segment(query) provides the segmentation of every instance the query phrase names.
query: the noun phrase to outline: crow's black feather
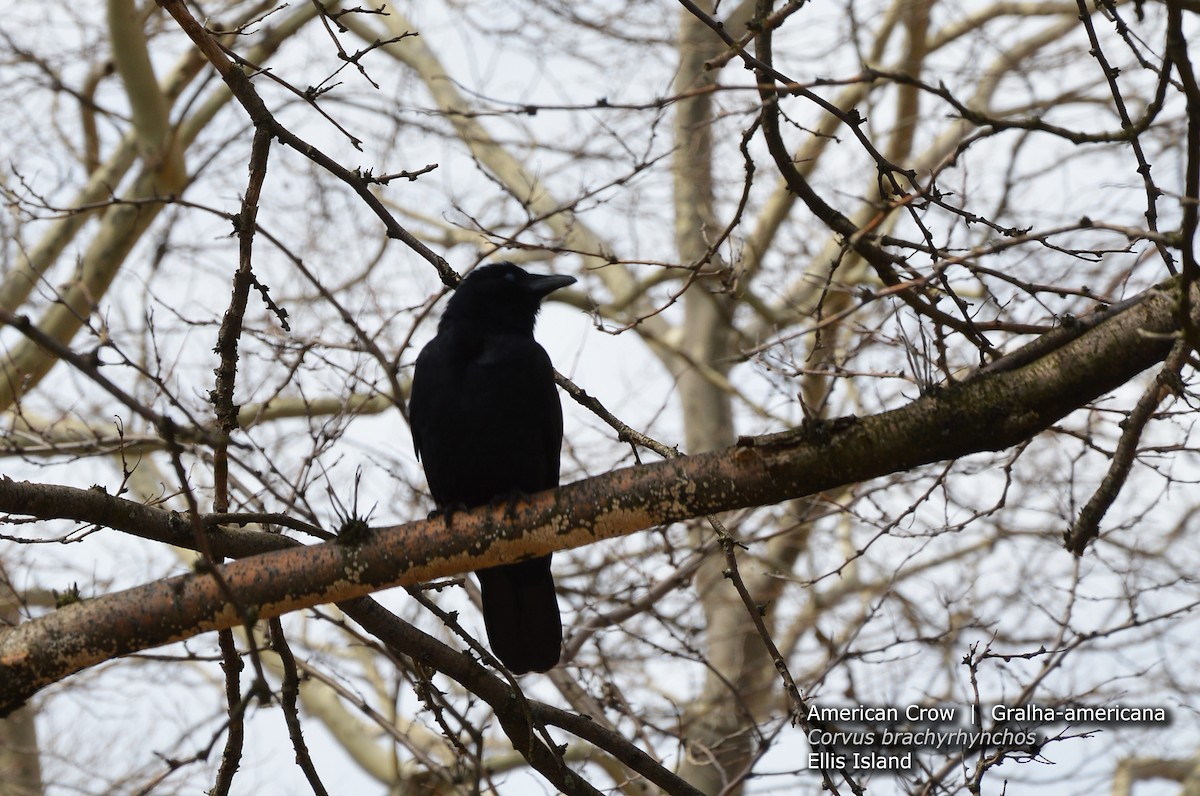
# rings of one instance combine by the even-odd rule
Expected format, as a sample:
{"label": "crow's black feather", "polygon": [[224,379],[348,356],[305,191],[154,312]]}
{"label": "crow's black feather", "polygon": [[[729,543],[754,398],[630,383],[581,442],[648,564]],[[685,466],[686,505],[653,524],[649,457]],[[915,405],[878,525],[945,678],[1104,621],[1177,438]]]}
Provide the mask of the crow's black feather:
{"label": "crow's black feather", "polygon": [[[424,467],[430,490],[438,509],[469,508],[558,486],[563,417],[549,357],[533,337],[533,329],[541,300],[549,293],[575,281],[573,277],[533,275],[508,262],[480,267],[466,277],[449,301],[434,339],[422,350],[416,362],[409,408],[414,445]],[[485,625],[493,653],[514,673],[548,670],[558,663],[562,636],[560,616],[550,569],[551,556],[477,571],[482,590]]]}

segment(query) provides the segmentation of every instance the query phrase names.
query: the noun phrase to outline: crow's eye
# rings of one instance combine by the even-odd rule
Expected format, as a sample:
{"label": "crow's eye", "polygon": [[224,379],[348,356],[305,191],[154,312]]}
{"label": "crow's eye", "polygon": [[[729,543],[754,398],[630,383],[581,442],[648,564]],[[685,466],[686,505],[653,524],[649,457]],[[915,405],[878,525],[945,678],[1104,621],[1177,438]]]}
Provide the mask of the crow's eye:
{"label": "crow's eye", "polygon": [[507,272],[504,277],[505,281],[510,282],[516,282],[516,274],[512,272]]}

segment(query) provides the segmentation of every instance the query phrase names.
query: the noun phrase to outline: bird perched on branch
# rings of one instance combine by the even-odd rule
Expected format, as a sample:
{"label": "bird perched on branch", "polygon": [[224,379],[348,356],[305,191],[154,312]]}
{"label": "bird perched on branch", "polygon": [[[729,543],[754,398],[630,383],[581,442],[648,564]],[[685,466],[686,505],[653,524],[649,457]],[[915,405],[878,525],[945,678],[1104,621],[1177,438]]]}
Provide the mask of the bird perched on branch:
{"label": "bird perched on branch", "polygon": [[[447,304],[436,335],[418,355],[408,410],[415,448],[423,464],[430,490],[439,511],[474,507],[554,487],[559,483],[562,414],[551,361],[532,333],[542,298],[576,280],[569,276],[531,274],[508,262],[479,267],[465,278]],[[559,661],[562,632],[549,555],[478,571],[487,633],[492,651],[514,674],[547,670]]]}

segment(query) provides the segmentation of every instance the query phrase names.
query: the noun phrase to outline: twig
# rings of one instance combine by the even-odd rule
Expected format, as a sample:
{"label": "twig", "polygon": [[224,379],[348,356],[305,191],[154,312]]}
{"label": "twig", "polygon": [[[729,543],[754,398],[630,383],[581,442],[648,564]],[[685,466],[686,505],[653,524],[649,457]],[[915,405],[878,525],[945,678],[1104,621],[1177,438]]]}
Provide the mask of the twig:
{"label": "twig", "polygon": [[270,635],[270,646],[279,656],[284,672],[281,688],[281,701],[285,719],[296,757],[296,761],[308,780],[315,796],[327,796],[327,792],[316,769],[303,736],[298,707],[298,701],[300,681],[295,659],[287,642],[279,618],[274,618],[269,621]]}
{"label": "twig", "polygon": [[[214,406],[218,438],[213,446],[214,512],[223,513],[229,510],[228,469],[228,445],[231,434],[237,427],[237,408],[233,402],[237,370],[238,348],[250,287],[254,280],[251,268],[255,220],[262,186],[265,179],[271,139],[269,132],[260,126],[255,133],[249,167],[250,176],[239,216],[239,266],[234,276],[230,302],[218,331],[216,348],[219,358],[214,389],[211,398]],[[231,599],[242,618],[256,675],[251,691],[262,702],[270,701],[270,691],[252,630],[257,617],[231,595]],[[198,519],[193,523],[197,534],[198,547],[209,570],[216,574],[218,561],[213,558],[207,543],[206,528]],[[226,749],[228,754],[235,737],[231,732]],[[227,648],[223,643],[222,650],[229,664]],[[236,771],[240,750],[232,765]]]}
{"label": "twig", "polygon": [[158,429],[164,437],[179,438],[181,430],[189,438],[211,446],[218,442],[218,435],[200,428],[183,429],[169,416],[158,414],[130,395],[98,371],[101,364],[98,347],[88,355],[79,354],[55,338],[45,333],[26,316],[14,314],[0,307],[0,324],[12,327],[58,359],[66,362],[103,389],[136,414]]}
{"label": "twig", "polygon": [[1194,248],[1200,210],[1200,89],[1188,53],[1187,40],[1183,31],[1181,3],[1177,0],[1168,0],[1166,53],[1179,75],[1186,99],[1187,137],[1185,172],[1185,194],[1183,198],[1179,246],[1183,263],[1183,292],[1180,307],[1180,315],[1184,336],[1192,350],[1200,350],[1200,331],[1191,319],[1191,300],[1190,287],[1200,280],[1200,267],[1197,263]]}
{"label": "twig", "polygon": [[[1117,79],[1119,71],[1109,64],[1101,46],[1092,19],[1092,12],[1088,10],[1086,0],[1077,0],[1080,20],[1084,27],[1090,43],[1089,53],[1098,61],[1109,88],[1123,128],[1127,133],[1128,142],[1138,164],[1137,171],[1142,178],[1146,194],[1147,206],[1145,214],[1149,228],[1157,233],[1157,199],[1163,193],[1153,181],[1150,164],[1147,160],[1138,136],[1138,131],[1126,107]],[[1156,247],[1171,273],[1175,274],[1174,259],[1166,245],[1156,242]],[[1163,82],[1165,82],[1168,67],[1164,66]],[[1177,3],[1168,3],[1169,8],[1173,5],[1177,7]]]}
{"label": "twig", "polygon": [[222,658],[221,666],[225,676],[225,694],[228,705],[228,722],[226,740],[216,781],[211,792],[216,796],[227,796],[231,788],[233,779],[240,765],[245,736],[244,717],[245,703],[241,695],[240,680],[240,673],[244,666],[239,653],[231,630],[226,629],[218,632],[218,640]]}
{"label": "twig", "polygon": [[355,171],[346,168],[308,142],[295,135],[275,119],[255,89],[248,76],[231,62],[218,43],[192,15],[183,0],[158,0],[159,4],[168,11],[218,72],[257,127],[265,127],[273,137],[313,161],[352,188],[384,224],[388,237],[402,241],[437,270],[444,284],[450,287],[457,285],[459,278],[447,262],[399,224],[370,189],[371,182]]}
{"label": "twig", "polygon": [[1138,443],[1147,424],[1155,410],[1162,401],[1178,390],[1178,378],[1192,348],[1181,338],[1172,349],[1154,382],[1145,392],[1123,424],[1123,431],[1108,471],[1099,487],[1081,511],[1075,522],[1065,535],[1065,546],[1077,556],[1082,555],[1090,542],[1099,537],[1099,523],[1114,502],[1125,483],[1137,454]]}

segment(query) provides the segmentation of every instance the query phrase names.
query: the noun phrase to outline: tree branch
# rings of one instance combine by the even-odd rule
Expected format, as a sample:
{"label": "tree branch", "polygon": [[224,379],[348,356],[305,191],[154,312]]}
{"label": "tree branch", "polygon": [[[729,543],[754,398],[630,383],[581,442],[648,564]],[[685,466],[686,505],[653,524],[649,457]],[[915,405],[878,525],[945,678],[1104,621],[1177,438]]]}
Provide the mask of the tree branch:
{"label": "tree branch", "polygon": [[[896,409],[870,416],[809,423],[781,434],[739,440],[736,446],[705,454],[627,468],[537,494],[524,501],[455,513],[449,528],[444,516],[376,530],[359,544],[331,542],[267,553],[220,567],[226,581],[242,606],[254,606],[262,619],[326,602],[345,600],[397,585],[406,585],[584,545],[684,519],[751,506],[773,504],[931,463],[1018,444],[1167,357],[1178,331],[1179,282],[1174,280],[1149,290],[1144,300],[1030,363],[1010,371],[982,373]],[[190,573],[69,606],[0,635],[0,715],[14,709],[44,686],[101,661],[240,623],[237,610],[209,574]],[[47,518],[67,513],[51,506]]]}
{"label": "tree branch", "polygon": [[182,0],[159,0],[159,4],[170,14],[217,71],[257,128],[269,130],[272,136],[318,165],[352,188],[384,224],[388,237],[399,240],[436,268],[446,286],[456,285],[459,278],[442,257],[433,252],[399,223],[370,189],[371,183],[361,172],[348,170],[316,147],[295,135],[277,121],[255,89],[248,75],[229,60],[218,41],[194,18]]}
{"label": "tree branch", "polygon": [[1082,556],[1089,543],[1100,536],[1100,522],[1116,500],[1131,471],[1138,452],[1138,445],[1145,428],[1160,403],[1179,389],[1179,376],[1191,350],[1182,337],[1175,344],[1158,376],[1146,391],[1122,425],[1123,431],[1108,472],[1096,492],[1080,512],[1074,524],[1064,535],[1065,546],[1077,556]]}

